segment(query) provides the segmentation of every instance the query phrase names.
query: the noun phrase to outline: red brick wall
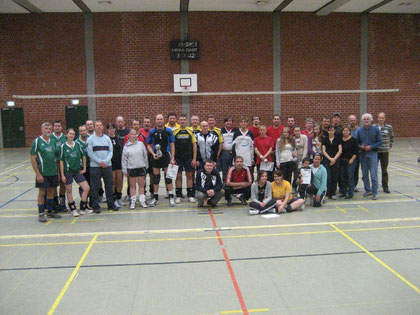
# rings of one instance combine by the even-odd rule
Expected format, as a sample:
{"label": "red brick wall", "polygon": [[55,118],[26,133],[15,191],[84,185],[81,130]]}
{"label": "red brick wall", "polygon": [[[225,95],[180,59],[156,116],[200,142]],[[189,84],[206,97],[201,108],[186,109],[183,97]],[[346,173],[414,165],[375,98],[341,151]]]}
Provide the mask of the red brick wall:
{"label": "red brick wall", "polygon": [[383,110],[387,115],[388,122],[392,124],[398,136],[418,137],[420,135],[412,130],[419,130],[420,124],[420,21],[419,15],[388,15],[377,14],[369,16],[369,60],[368,85],[369,89],[384,88],[400,88],[400,93],[376,94],[368,95],[368,110],[375,116]]}
{"label": "red brick wall", "polygon": [[[0,98],[1,106],[15,94],[86,94],[83,14],[28,14],[24,15],[0,15]],[[180,73],[180,62],[169,59],[169,41],[180,38],[179,13],[113,13],[109,14],[94,14],[94,44],[96,93],[173,92],[173,73]],[[198,87],[200,92],[227,91],[271,91],[273,87],[272,15],[268,13],[189,12],[189,37],[200,41],[200,60],[190,61],[190,73],[198,73]],[[332,14],[321,18],[308,13],[281,13],[281,83],[284,90],[360,89],[360,14]],[[369,88],[400,88],[399,94],[377,94],[368,96],[368,109],[375,115],[380,111],[385,111],[399,136],[412,136],[411,130],[419,128],[420,72],[419,18],[414,15],[389,15],[371,14],[369,18]],[[235,121],[244,116],[260,115],[264,124],[269,124],[273,111],[273,96],[219,96],[215,97],[191,97],[191,114],[199,114],[203,119],[210,113],[215,114],[220,126],[225,115],[232,115]],[[318,120],[324,115],[338,110],[344,117],[352,113],[359,115],[359,95],[310,95],[282,96],[282,116],[294,115],[301,126],[305,117],[310,116]],[[129,120],[171,111],[181,113],[181,99],[177,97],[119,98],[97,99],[97,117],[109,122],[121,113]],[[25,116],[27,144],[39,133],[39,126],[45,120],[64,119],[69,99],[16,101],[16,106],[25,106]],[[81,99],[81,104],[86,106],[86,100]]]}

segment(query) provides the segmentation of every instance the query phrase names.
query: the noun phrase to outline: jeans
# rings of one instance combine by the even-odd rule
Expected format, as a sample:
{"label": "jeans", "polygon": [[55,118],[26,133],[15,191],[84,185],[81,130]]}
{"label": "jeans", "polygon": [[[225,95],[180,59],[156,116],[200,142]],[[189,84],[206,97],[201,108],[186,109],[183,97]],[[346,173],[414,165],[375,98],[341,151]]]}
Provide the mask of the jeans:
{"label": "jeans", "polygon": [[388,173],[387,169],[389,161],[389,152],[379,152],[378,155],[378,159],[380,163],[381,167],[382,175],[382,187],[384,190],[388,189]]}
{"label": "jeans", "polygon": [[209,203],[211,203],[214,205],[216,205],[222,197],[224,193],[223,189],[215,193],[214,196],[210,197],[206,194],[200,191],[196,191],[195,195],[198,203],[198,206],[203,206],[204,202],[204,198],[205,200],[207,198]]}
{"label": "jeans", "polygon": [[234,154],[232,151],[222,150],[219,161],[223,175],[223,183],[227,182],[226,181],[227,174],[229,169],[232,165],[233,158]]}
{"label": "jeans", "polygon": [[[360,161],[362,172],[362,179],[364,184],[364,188],[367,193],[372,192],[373,195],[376,196],[378,191],[378,153],[373,151],[364,151],[360,153]],[[369,175],[370,173],[370,178],[373,185],[370,184]]]}
{"label": "jeans", "polygon": [[349,164],[349,160],[347,159],[342,159],[341,162],[340,176],[342,184],[342,190],[340,190],[341,193],[346,195],[352,197],[354,193],[354,170],[355,166],[353,165],[356,163]]}
{"label": "jeans", "polygon": [[354,181],[353,189],[353,191],[356,186],[357,188],[359,177],[359,167],[360,163],[359,156],[358,158],[357,156],[352,165],[353,167],[353,183]]}
{"label": "jeans", "polygon": [[112,188],[113,184],[112,173],[112,167],[103,168],[101,167],[90,167],[91,190],[91,194],[92,208],[95,210],[100,209],[99,202],[98,190],[101,185],[101,178],[103,178],[105,185],[105,190],[107,201],[108,207],[113,207],[113,193]]}

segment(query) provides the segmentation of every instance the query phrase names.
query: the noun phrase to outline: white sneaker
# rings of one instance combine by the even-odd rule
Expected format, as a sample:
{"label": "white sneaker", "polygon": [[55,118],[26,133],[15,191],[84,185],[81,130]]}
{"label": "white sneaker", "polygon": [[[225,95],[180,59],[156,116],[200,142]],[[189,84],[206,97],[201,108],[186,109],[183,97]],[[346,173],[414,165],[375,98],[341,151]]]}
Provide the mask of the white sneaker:
{"label": "white sneaker", "polygon": [[140,201],[140,206],[143,208],[147,208],[148,207],[145,201]]}
{"label": "white sneaker", "polygon": [[169,192],[170,191],[166,190],[165,199],[168,199],[169,197]]}
{"label": "white sneaker", "polygon": [[114,201],[114,205],[116,208],[120,208],[120,204],[119,204],[118,200],[116,200]]}
{"label": "white sneaker", "polygon": [[121,206],[125,206],[127,204],[123,201],[121,200],[123,199],[119,199],[117,200],[119,205]]}
{"label": "white sneaker", "polygon": [[332,195],[334,196],[331,196],[332,201],[333,200],[337,200],[337,196],[336,195]]}
{"label": "white sneaker", "polygon": [[101,196],[103,197],[100,197],[100,203],[106,203],[107,201],[106,197],[105,196]]}
{"label": "white sneaker", "polygon": [[178,196],[175,200],[175,203],[178,204],[182,202],[182,199],[179,197]]}
{"label": "white sneaker", "polygon": [[140,195],[137,201],[136,199],[136,204],[139,205],[140,205]]}
{"label": "white sneaker", "polygon": [[196,201],[197,200],[193,197],[189,197],[188,200],[190,203],[195,203]]}
{"label": "white sneaker", "polygon": [[80,210],[78,211],[80,215],[85,215],[86,213],[86,211],[84,210]]}
{"label": "white sneaker", "polygon": [[175,205],[175,201],[173,197],[171,198],[169,198],[169,203],[170,207],[174,207]]}
{"label": "white sneaker", "polygon": [[250,209],[249,212],[250,215],[255,215],[259,214],[259,210],[254,209]]}
{"label": "white sneaker", "polygon": [[88,209],[84,210],[85,214],[89,214],[88,215],[93,213],[94,211],[91,209]]}
{"label": "white sneaker", "polygon": [[158,200],[154,198],[153,198],[149,204],[151,208],[152,207],[153,207],[158,204]]}
{"label": "white sneaker", "polygon": [[71,213],[73,217],[79,217],[79,212],[78,214],[77,210],[72,210]]}
{"label": "white sneaker", "polygon": [[131,210],[135,209],[136,203],[136,196],[132,197],[131,196],[129,208]]}

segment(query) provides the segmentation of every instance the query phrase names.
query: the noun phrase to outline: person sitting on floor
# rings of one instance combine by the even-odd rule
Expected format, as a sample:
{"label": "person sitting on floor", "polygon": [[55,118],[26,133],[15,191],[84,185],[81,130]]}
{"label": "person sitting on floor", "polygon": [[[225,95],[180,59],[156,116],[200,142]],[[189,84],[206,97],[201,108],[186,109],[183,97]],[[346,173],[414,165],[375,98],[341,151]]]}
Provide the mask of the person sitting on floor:
{"label": "person sitting on floor", "polygon": [[304,199],[300,198],[293,197],[292,192],[291,184],[287,181],[283,179],[283,174],[281,170],[277,170],[273,172],[274,177],[274,181],[272,183],[272,190],[273,198],[277,200],[276,204],[277,206],[277,212],[280,213],[290,212],[298,210],[303,210],[302,206],[304,203]]}
{"label": "person sitting on floor", "polygon": [[276,212],[276,200],[272,198],[271,184],[268,180],[268,175],[266,171],[259,171],[257,175],[257,180],[252,184],[251,189],[251,201],[248,205],[252,208],[248,211],[250,215],[263,214],[268,212],[272,212],[272,213]]}
{"label": "person sitting on floor", "polygon": [[247,201],[250,197],[251,193],[250,187],[252,183],[252,177],[249,168],[243,165],[243,158],[240,156],[236,156],[234,159],[234,166],[230,167],[226,177],[225,192],[225,198],[229,207],[232,203],[232,194],[236,194],[243,205],[247,205]]}
{"label": "person sitting on floor", "polygon": [[196,198],[198,202],[198,207],[203,207],[205,199],[207,203],[210,207],[216,207],[218,202],[223,196],[223,184],[219,173],[215,168],[215,164],[213,160],[207,159],[204,164],[204,168],[199,171],[196,176]]}

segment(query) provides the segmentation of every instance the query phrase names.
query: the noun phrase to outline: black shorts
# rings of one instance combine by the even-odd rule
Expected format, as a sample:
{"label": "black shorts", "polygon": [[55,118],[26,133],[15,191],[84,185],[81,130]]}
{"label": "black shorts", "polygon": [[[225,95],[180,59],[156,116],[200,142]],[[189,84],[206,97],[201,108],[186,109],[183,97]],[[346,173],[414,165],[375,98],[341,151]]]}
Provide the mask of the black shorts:
{"label": "black shorts", "polygon": [[157,168],[161,169],[164,168],[168,168],[168,166],[170,163],[170,154],[168,153],[164,153],[163,156],[156,160],[153,157],[152,160],[152,166],[153,168]]}
{"label": "black shorts", "polygon": [[86,181],[86,180],[83,174],[77,173],[67,173],[66,175],[65,173],[66,181],[65,185],[71,185],[73,183],[73,179],[78,184],[82,182]]}
{"label": "black shorts", "polygon": [[121,159],[116,159],[118,160],[112,160],[112,169],[113,171],[117,170],[121,170],[122,169],[121,164]]}
{"label": "black shorts", "polygon": [[177,157],[176,155],[176,164],[179,166],[178,171],[179,172],[185,171],[186,172],[191,172],[193,171],[193,167],[191,165],[192,159],[187,157]]}
{"label": "black shorts", "polygon": [[42,176],[44,177],[44,181],[41,183],[40,183],[35,180],[35,187],[38,188],[43,189],[54,188],[58,186],[59,184],[58,175],[55,175],[51,176]]}
{"label": "black shorts", "polygon": [[146,168],[137,168],[133,169],[129,169],[127,170],[129,177],[136,177],[145,176],[147,172]]}

